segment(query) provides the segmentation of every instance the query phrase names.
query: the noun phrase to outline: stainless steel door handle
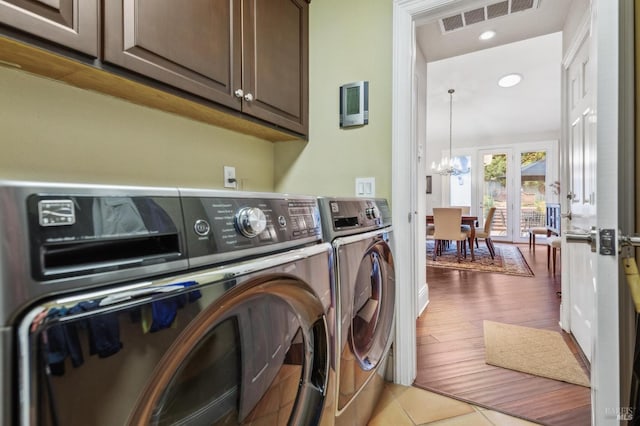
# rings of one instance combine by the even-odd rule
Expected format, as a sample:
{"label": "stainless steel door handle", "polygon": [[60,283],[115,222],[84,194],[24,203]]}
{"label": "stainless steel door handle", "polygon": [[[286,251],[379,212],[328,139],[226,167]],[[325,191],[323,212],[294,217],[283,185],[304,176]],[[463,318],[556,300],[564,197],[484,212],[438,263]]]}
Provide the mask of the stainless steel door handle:
{"label": "stainless steel door handle", "polygon": [[594,225],[588,233],[570,232],[566,232],[564,233],[567,243],[587,243],[591,245],[591,251],[596,253],[597,239],[597,231]]}

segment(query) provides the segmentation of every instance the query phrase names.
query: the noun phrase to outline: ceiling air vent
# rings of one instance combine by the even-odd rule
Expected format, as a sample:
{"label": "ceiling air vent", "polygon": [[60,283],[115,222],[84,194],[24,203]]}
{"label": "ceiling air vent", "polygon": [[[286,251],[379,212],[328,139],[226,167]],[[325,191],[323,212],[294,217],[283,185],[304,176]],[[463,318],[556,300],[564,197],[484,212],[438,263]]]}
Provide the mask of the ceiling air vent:
{"label": "ceiling air vent", "polygon": [[511,13],[527,10],[532,8],[533,6],[533,0],[512,0],[511,9]]}
{"label": "ceiling air vent", "polygon": [[445,32],[452,31],[464,27],[464,23],[463,20],[462,15],[458,14],[459,15],[455,15],[441,19],[441,24]]}
{"label": "ceiling air vent", "polygon": [[474,24],[519,12],[537,9],[541,0],[504,0],[487,5],[482,7],[464,11],[458,13],[450,16],[444,17],[439,20],[441,31],[443,34],[458,30]]}
{"label": "ceiling air vent", "polygon": [[507,0],[498,3],[492,4],[486,7],[487,11],[487,19],[491,19],[509,14],[509,1]]}
{"label": "ceiling air vent", "polygon": [[485,12],[484,8],[478,8],[464,13],[464,17],[465,23],[466,25],[470,25],[476,23],[481,22],[485,20]]}

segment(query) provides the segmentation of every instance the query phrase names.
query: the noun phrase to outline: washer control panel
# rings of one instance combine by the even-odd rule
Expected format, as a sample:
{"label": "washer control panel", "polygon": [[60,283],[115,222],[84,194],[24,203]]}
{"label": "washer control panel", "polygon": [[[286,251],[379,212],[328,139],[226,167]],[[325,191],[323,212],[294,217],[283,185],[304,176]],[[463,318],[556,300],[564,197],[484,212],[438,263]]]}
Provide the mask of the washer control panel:
{"label": "washer control panel", "polygon": [[270,198],[245,198],[188,196],[182,198],[183,213],[187,232],[187,245],[190,258],[235,252],[239,250],[256,249],[261,253],[265,247],[272,251],[278,251],[278,243],[286,247],[321,240],[322,232],[319,211],[316,199],[312,197]]}
{"label": "washer control panel", "polygon": [[355,200],[347,200],[335,199],[329,201],[331,216],[331,224],[333,229],[337,230],[376,227],[383,224],[383,220],[376,200],[371,199]]}

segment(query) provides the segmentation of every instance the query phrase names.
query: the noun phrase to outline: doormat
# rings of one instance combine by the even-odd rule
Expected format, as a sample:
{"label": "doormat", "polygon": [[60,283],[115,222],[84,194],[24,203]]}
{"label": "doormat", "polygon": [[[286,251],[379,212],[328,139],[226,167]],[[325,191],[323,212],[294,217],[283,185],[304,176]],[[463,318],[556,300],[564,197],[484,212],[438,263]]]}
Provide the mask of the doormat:
{"label": "doormat", "polygon": [[534,274],[517,246],[509,244],[500,244],[494,243],[496,254],[495,259],[491,259],[490,254],[484,243],[481,243],[480,248],[474,248],[475,259],[472,263],[469,249],[467,249],[467,258],[462,257],[460,262],[457,261],[456,245],[454,243],[433,261],[433,254],[434,240],[428,240],[426,249],[427,255],[427,266],[430,267],[473,271],[480,272],[488,272],[530,277],[535,275]]}
{"label": "doormat", "polygon": [[589,379],[581,367],[576,358],[558,332],[495,322],[484,320],[485,363],[492,365],[582,386],[590,387]]}

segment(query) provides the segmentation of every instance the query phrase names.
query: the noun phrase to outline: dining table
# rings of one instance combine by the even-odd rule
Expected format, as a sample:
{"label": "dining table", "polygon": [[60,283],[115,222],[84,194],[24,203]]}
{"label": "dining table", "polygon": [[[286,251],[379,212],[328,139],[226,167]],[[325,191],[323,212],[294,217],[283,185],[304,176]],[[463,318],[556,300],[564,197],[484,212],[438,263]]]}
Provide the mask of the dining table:
{"label": "dining table", "polygon": [[[475,225],[478,219],[478,216],[466,215],[461,215],[461,225],[470,225],[470,232],[469,236],[471,257],[471,261],[475,260],[474,250],[475,232]],[[426,224],[433,224],[434,222],[433,215],[426,215]]]}

